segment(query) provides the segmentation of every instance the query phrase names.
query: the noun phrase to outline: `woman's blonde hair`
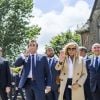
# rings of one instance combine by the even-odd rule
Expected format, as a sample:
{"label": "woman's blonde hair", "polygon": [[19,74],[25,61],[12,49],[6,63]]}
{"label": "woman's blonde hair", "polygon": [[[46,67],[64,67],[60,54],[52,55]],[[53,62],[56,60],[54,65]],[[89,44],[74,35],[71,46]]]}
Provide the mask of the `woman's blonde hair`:
{"label": "woman's blonde hair", "polygon": [[79,56],[79,47],[77,43],[75,42],[70,42],[66,44],[64,48],[65,52],[65,55],[68,56],[69,56],[68,51],[68,47],[73,45],[74,47],[75,45],[76,51],[75,58],[78,58]]}

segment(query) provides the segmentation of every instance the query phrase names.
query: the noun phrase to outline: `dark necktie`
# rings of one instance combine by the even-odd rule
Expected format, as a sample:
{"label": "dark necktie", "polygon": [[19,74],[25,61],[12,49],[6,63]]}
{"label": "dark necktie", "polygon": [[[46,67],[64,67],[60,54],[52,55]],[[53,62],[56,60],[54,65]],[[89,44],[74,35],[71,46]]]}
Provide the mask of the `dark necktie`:
{"label": "dark necktie", "polygon": [[51,82],[52,80],[52,76],[51,67],[51,63],[52,59],[50,58],[48,62],[49,64],[50,73],[51,77]]}
{"label": "dark necktie", "polygon": [[32,55],[32,78],[35,79],[35,68],[34,59],[34,55]]}
{"label": "dark necktie", "polygon": [[97,71],[99,66],[98,63],[98,57],[96,57],[95,62],[95,68]]}
{"label": "dark necktie", "polygon": [[49,67],[51,67],[51,59],[49,59]]}

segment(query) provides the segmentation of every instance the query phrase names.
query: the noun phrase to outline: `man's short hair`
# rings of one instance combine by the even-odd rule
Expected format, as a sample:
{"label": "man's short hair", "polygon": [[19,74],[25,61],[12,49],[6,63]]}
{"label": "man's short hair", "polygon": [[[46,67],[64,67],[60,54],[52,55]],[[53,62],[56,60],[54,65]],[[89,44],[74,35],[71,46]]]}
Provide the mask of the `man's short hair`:
{"label": "man's short hair", "polygon": [[81,51],[85,51],[86,54],[87,52],[87,48],[83,46],[79,47],[80,52]]}
{"label": "man's short hair", "polygon": [[38,44],[36,40],[35,39],[31,39],[30,41],[29,39],[28,46],[29,48],[29,44],[32,42],[35,42],[37,47],[38,47]]}
{"label": "man's short hair", "polygon": [[46,49],[46,54],[48,49],[52,49],[53,53],[54,51],[53,47],[49,46],[47,46]]}

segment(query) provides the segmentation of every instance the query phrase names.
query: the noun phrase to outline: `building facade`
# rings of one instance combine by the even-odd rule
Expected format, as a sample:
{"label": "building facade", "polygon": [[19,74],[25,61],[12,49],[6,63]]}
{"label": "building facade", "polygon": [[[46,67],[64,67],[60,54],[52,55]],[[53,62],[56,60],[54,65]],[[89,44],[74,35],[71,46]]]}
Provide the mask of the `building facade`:
{"label": "building facade", "polygon": [[77,30],[77,33],[81,34],[81,42],[83,46],[87,47],[90,52],[92,44],[96,43],[96,42],[100,43],[100,0],[95,0],[93,8],[89,19],[85,25],[79,30]]}

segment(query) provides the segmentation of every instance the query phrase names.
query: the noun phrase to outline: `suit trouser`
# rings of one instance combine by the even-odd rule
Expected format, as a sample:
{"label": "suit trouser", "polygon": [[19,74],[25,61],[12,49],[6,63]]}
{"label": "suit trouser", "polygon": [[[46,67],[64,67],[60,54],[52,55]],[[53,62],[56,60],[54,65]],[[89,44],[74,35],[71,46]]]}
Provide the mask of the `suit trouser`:
{"label": "suit trouser", "polygon": [[71,94],[71,88],[69,88],[69,85],[72,85],[72,79],[68,78],[65,90],[64,95],[64,100],[72,100],[71,96],[72,92]]}
{"label": "suit trouser", "polygon": [[89,83],[88,83],[84,85],[84,90],[85,100],[93,100],[92,93],[91,92]]}
{"label": "suit trouser", "polygon": [[8,100],[7,93],[5,92],[5,88],[0,88],[0,95],[2,100]]}
{"label": "suit trouser", "polygon": [[46,95],[46,100],[58,100],[58,90],[50,90],[52,91],[47,94]]}
{"label": "suit trouser", "polygon": [[92,93],[93,99],[94,100],[100,100],[100,89],[98,88],[96,88],[96,91]]}
{"label": "suit trouser", "polygon": [[35,81],[30,81],[32,80],[28,79],[26,85],[25,86],[26,100],[46,100],[45,95],[45,91],[41,90],[38,89]]}

